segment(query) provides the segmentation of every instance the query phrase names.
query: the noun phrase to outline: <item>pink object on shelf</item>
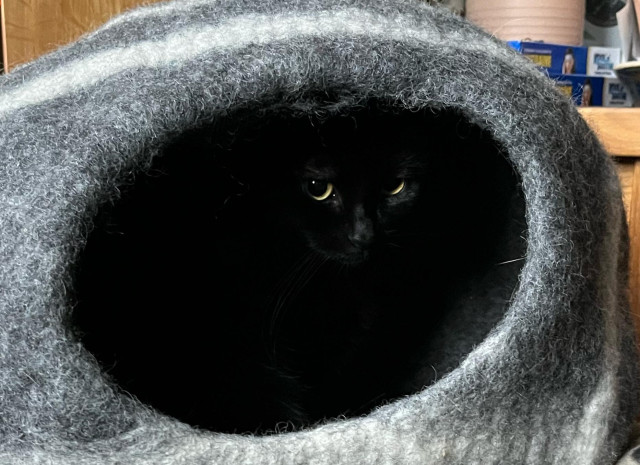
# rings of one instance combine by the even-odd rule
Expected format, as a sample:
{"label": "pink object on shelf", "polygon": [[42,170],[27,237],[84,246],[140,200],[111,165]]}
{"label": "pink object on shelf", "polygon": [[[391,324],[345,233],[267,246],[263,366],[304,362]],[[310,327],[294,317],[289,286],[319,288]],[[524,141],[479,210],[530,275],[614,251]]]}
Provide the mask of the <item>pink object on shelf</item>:
{"label": "pink object on shelf", "polygon": [[466,0],[466,17],[501,40],[527,40],[570,45],[582,45],[585,11],[585,0],[541,0],[534,2],[527,0]]}

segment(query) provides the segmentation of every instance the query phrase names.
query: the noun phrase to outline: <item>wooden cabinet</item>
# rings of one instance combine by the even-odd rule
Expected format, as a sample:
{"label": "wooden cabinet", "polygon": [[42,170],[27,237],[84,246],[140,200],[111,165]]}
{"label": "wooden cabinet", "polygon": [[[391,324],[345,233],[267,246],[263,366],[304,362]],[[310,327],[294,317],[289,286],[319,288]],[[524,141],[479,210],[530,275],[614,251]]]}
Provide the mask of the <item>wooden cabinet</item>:
{"label": "wooden cabinet", "polygon": [[640,108],[612,108],[593,107],[580,109],[581,114],[594,130],[609,153],[615,159],[623,191],[623,196],[628,222],[631,246],[630,255],[630,292],[631,310],[637,330],[640,336]]}
{"label": "wooden cabinet", "polygon": [[47,52],[73,41],[86,32],[94,30],[113,16],[137,5],[153,3],[159,0],[70,0],[38,1],[0,0],[2,11],[3,35],[5,71],[9,71],[17,65],[28,62]]}

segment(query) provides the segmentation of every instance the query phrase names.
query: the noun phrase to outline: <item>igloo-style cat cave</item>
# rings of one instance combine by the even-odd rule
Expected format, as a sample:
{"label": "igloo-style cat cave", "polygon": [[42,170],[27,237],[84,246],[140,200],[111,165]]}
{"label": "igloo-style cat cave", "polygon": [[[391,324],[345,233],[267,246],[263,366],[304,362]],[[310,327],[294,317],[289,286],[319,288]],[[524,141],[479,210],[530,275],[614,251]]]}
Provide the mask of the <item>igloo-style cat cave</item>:
{"label": "igloo-style cat cave", "polygon": [[[620,190],[612,162],[571,103],[526,60],[458,17],[418,1],[216,2],[169,2],[128,12],[75,43],[15,70],[0,81],[0,373],[0,462],[13,464],[372,463],[592,463],[614,463],[626,444],[638,408],[637,357],[627,301],[627,236]],[[355,118],[371,107],[374,116],[397,115],[425,128],[439,156],[430,165],[431,204],[424,210],[443,245],[433,261],[446,276],[460,278],[437,299],[444,312],[420,345],[424,385],[370,406],[365,413],[320,421],[292,431],[274,429],[270,434],[224,434],[202,426],[202,418],[175,409],[229,381],[208,366],[208,343],[218,321],[196,319],[204,312],[223,312],[218,295],[233,283],[215,278],[225,268],[215,261],[217,206],[242,195],[215,154],[267,126],[273,144],[287,135],[285,121],[317,120],[334,115]],[[393,322],[390,327],[420,338],[420,328]],[[129,375],[148,376],[143,384],[128,384]],[[244,230],[261,230],[246,214]],[[247,412],[256,401],[254,392],[247,389]],[[426,293],[416,310],[434,304]],[[396,331],[389,339],[399,344],[404,335]]]}

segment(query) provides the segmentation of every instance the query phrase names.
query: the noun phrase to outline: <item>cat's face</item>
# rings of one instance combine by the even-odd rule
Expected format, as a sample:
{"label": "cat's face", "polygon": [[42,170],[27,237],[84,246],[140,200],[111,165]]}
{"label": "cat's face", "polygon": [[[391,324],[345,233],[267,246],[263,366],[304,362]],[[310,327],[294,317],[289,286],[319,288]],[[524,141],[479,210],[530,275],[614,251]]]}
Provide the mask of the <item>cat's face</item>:
{"label": "cat's face", "polygon": [[369,259],[373,255],[382,253],[397,245],[394,238],[414,210],[420,190],[420,165],[417,154],[401,149],[401,143],[396,149],[386,146],[377,147],[371,144],[357,145],[346,144],[346,147],[321,147],[313,153],[295,173],[296,195],[300,196],[300,210],[297,214],[297,225],[306,242],[311,249],[338,263],[356,265]]}
{"label": "cat's face", "polygon": [[252,158],[242,166],[252,166],[249,188],[260,199],[265,223],[274,225],[275,232],[282,224],[288,227],[278,239],[289,237],[291,232],[309,249],[329,260],[346,265],[357,265],[391,250],[402,248],[413,229],[424,226],[416,218],[416,209],[422,200],[420,194],[423,187],[427,144],[424,134],[424,125],[409,124],[392,116],[385,118],[361,117],[357,119],[338,117],[315,125],[304,119],[285,120],[268,128],[240,151]]}

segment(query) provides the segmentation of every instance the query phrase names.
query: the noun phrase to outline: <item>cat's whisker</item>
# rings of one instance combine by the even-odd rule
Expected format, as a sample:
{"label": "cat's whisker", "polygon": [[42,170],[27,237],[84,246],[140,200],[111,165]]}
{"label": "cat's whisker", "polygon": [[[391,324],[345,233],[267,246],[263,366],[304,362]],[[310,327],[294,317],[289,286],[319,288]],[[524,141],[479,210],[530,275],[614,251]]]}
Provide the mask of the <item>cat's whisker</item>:
{"label": "cat's whisker", "polygon": [[270,355],[275,358],[276,341],[278,332],[278,328],[286,314],[288,304],[309,282],[328,259],[314,252],[309,252],[302,257],[289,271],[281,282],[285,283],[281,286],[278,286],[281,290],[276,289],[277,299],[270,317],[270,321],[268,335],[268,340],[270,344]]}
{"label": "cat's whisker", "polygon": [[504,265],[513,263],[525,260],[526,257],[521,257],[519,258],[513,259],[497,263],[496,262],[496,266]]}
{"label": "cat's whisker", "polygon": [[292,281],[293,281],[300,276],[302,271],[307,267],[309,262],[313,260],[315,253],[310,250],[303,255],[287,272],[284,277],[279,280],[273,292],[279,296],[282,294],[282,289],[286,290],[290,286]]}
{"label": "cat's whisker", "polygon": [[340,263],[336,273],[338,276],[342,276],[346,275],[349,269],[349,268],[346,264],[342,263]]}
{"label": "cat's whisker", "polygon": [[302,270],[290,283],[281,295],[279,296],[271,318],[271,322],[269,334],[269,338],[272,344],[272,352],[275,352],[275,345],[277,337],[278,328],[284,317],[288,308],[288,303],[299,294],[313,277],[327,259],[318,255],[313,254],[305,259],[303,265],[296,268]]}
{"label": "cat's whisker", "polygon": [[315,253],[312,251],[308,251],[298,260],[278,282],[274,289],[272,296],[269,300],[270,301],[276,298],[274,315],[276,315],[293,288],[295,288],[298,280],[304,275],[304,271],[308,268],[309,263],[313,261]]}

